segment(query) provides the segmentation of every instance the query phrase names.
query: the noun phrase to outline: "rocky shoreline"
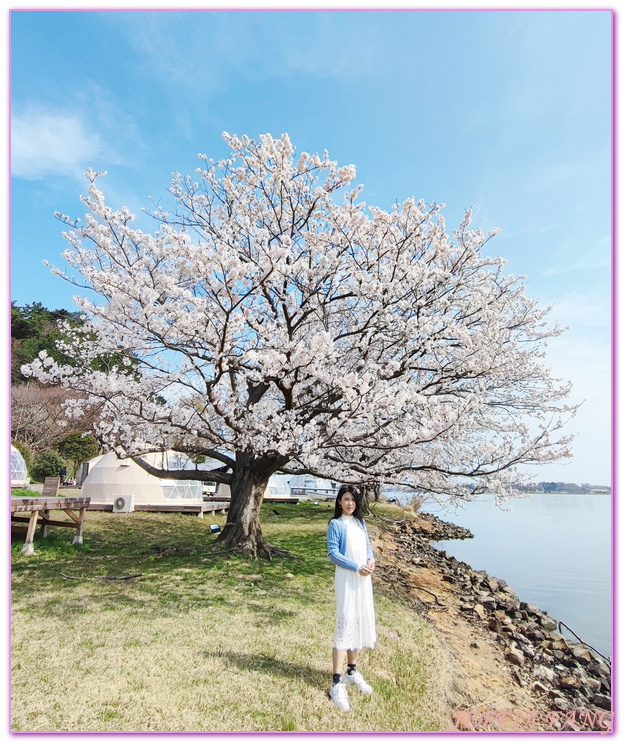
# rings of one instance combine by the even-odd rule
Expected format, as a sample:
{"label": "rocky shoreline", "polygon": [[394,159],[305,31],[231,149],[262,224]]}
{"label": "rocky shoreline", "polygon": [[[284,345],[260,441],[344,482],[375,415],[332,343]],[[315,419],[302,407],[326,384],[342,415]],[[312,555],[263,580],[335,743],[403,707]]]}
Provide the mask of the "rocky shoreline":
{"label": "rocky shoreline", "polygon": [[[418,513],[414,518],[397,521],[387,527],[393,543],[393,551],[398,565],[408,565],[415,569],[432,569],[438,573],[445,588],[444,597],[451,598],[452,609],[480,631],[484,629],[503,653],[504,661],[511,667],[515,683],[538,699],[541,709],[549,710],[550,729],[598,730],[603,732],[611,728],[611,668],[609,662],[587,644],[567,640],[560,631],[560,623],[538,607],[521,601],[505,581],[473,569],[467,564],[432,546],[430,541],[471,538],[472,534],[467,530],[426,513]],[[425,613],[442,610],[438,595],[429,591],[436,599],[435,605],[421,601]],[[411,588],[415,588],[413,578],[396,567],[391,580],[411,581]],[[474,729],[472,717],[456,721],[458,729]]]}

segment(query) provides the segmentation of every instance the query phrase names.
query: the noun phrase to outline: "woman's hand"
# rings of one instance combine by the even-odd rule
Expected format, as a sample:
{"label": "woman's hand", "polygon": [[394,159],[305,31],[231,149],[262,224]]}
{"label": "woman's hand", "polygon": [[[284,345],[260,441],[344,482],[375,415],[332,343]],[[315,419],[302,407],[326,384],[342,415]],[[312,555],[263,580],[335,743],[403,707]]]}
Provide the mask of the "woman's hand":
{"label": "woman's hand", "polygon": [[374,572],[375,564],[374,560],[370,559],[369,561],[358,570],[359,574],[363,576],[369,576]]}

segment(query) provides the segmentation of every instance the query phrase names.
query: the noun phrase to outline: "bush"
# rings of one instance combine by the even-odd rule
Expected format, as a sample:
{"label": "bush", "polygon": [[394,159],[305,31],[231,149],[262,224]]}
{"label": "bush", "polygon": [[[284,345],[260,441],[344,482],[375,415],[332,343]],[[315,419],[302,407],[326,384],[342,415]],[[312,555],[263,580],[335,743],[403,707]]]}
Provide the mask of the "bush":
{"label": "bush", "polygon": [[67,467],[66,463],[57,451],[49,450],[42,454],[36,459],[31,472],[33,478],[37,481],[42,482],[47,477],[60,477],[63,469]]}
{"label": "bush", "polygon": [[19,441],[13,440],[11,443],[22,455],[26,464],[27,470],[30,475],[32,469],[33,463],[33,455],[32,450],[30,446],[24,443]]}

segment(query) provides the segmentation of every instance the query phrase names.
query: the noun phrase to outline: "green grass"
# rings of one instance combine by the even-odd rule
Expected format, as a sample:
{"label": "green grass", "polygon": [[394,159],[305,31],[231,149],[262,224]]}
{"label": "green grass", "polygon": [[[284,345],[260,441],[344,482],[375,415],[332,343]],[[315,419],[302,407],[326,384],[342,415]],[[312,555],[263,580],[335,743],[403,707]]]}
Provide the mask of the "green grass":
{"label": "green grass", "polygon": [[[262,532],[271,543],[291,551],[293,558],[249,561],[210,549],[216,537],[209,529],[209,523],[224,524],[224,514],[200,519],[189,515],[144,513],[120,514],[88,512],[82,547],[72,546],[67,530],[50,528],[48,538],[35,540],[35,556],[21,554],[22,536],[12,544],[12,729],[16,731],[267,731],[290,730],[333,731],[444,730],[449,723],[445,700],[447,669],[444,654],[431,627],[377,581],[375,585],[378,643],[374,650],[361,653],[359,666],[377,692],[369,699],[351,691],[352,712],[344,715],[326,697],[331,677],[331,650],[334,624],[333,567],[326,557],[326,530],[332,511],[326,504],[299,503],[263,507]],[[137,573],[143,576],[127,580],[102,580],[104,576],[123,576]]]}
{"label": "green grass", "polygon": [[36,491],[30,490],[26,488],[11,488],[11,497],[37,497],[41,495],[41,493]]}

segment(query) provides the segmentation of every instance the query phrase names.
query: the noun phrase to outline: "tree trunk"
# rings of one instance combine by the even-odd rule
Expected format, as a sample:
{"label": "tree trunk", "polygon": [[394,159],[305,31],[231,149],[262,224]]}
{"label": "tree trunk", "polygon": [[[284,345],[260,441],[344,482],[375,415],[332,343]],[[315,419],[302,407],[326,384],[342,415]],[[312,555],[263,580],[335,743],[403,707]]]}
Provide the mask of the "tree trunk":
{"label": "tree trunk", "polygon": [[236,465],[233,472],[231,484],[231,500],[226,523],[215,544],[227,547],[242,555],[256,558],[263,553],[270,558],[283,552],[270,545],[263,539],[260,524],[260,510],[269,478],[277,470],[277,466],[273,466],[258,459],[251,452],[241,452],[236,454]]}
{"label": "tree trunk", "polygon": [[381,482],[371,482],[362,484],[360,490],[362,498],[362,509],[364,514],[371,515],[370,502],[372,499],[376,502],[380,501]]}

